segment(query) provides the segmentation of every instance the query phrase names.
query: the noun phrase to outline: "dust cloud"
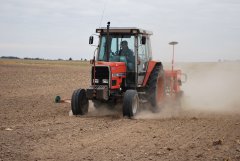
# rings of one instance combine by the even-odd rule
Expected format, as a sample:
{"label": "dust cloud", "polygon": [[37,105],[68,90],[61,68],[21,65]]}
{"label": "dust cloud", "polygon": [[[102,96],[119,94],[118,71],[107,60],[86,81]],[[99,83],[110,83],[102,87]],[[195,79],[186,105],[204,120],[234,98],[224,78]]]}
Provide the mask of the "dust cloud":
{"label": "dust cloud", "polygon": [[[89,101],[89,108],[88,112],[87,117],[109,117],[107,116],[114,118],[118,118],[122,116],[121,110],[121,106],[119,105],[115,105],[115,107],[111,109],[110,107],[105,104],[100,105],[98,108],[95,108],[93,102],[91,101]],[[73,116],[72,110],[69,111],[69,116]]]}
{"label": "dust cloud", "polygon": [[191,64],[183,66],[183,70],[188,73],[188,82],[182,87],[185,93],[185,97],[183,99],[183,105],[187,108],[212,112],[239,112],[240,110],[240,62],[223,62],[221,63],[203,63]]}
{"label": "dust cloud", "polygon": [[[212,114],[233,114],[240,113],[240,62],[220,62],[216,63],[180,63],[175,66],[180,69],[187,74],[188,78],[186,83],[182,85],[182,90],[184,91],[184,95],[181,101],[181,107],[175,107],[175,105],[168,104],[161,108],[158,113],[151,113],[150,111],[146,111],[140,112],[136,118],[145,119],[167,118],[178,117],[184,117],[188,116],[193,117],[203,113]],[[165,69],[170,69],[170,65],[165,65]]]}
{"label": "dust cloud", "polygon": [[118,107],[112,109],[110,108],[109,107],[109,106],[102,104],[104,105],[101,105],[97,108],[94,107],[93,103],[91,103],[89,109],[88,117],[89,116],[93,116],[93,117],[95,116],[100,117],[98,116],[102,117],[100,116],[107,117],[105,116],[114,117],[118,117],[122,116],[120,115],[121,113],[119,112],[119,108],[116,108]]}

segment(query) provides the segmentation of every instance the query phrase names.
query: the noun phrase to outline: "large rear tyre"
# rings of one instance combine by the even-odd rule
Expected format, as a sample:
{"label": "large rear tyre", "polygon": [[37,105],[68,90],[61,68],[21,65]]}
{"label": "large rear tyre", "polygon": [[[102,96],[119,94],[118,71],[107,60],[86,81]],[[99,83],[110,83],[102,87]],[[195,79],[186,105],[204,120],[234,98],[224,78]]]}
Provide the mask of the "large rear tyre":
{"label": "large rear tyre", "polygon": [[148,96],[148,100],[150,103],[152,107],[152,111],[155,112],[159,111],[158,110],[158,105],[163,99],[164,94],[165,90],[164,83],[164,73],[162,65],[156,65],[151,73],[147,84],[148,88],[147,92]]}
{"label": "large rear tyre", "polygon": [[127,90],[124,95],[123,102],[123,108],[122,106],[123,112],[123,116],[125,116],[131,118],[136,115],[139,110],[139,99],[138,94],[136,90]]}
{"label": "large rear tyre", "polygon": [[83,115],[87,113],[88,113],[89,103],[89,102],[86,96],[86,92],[85,89],[77,89],[79,90],[75,90],[72,95],[71,106],[73,114],[74,115]]}

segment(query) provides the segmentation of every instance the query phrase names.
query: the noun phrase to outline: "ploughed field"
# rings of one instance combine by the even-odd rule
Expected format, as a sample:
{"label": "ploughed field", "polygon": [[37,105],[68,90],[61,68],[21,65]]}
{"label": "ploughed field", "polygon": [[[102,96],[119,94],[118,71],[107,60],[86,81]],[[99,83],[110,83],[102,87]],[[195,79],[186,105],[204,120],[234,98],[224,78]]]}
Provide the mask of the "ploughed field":
{"label": "ploughed field", "polygon": [[[63,98],[70,98],[74,89],[81,88],[88,88],[90,80],[90,67],[89,62],[65,61],[0,60],[0,160],[97,160],[95,161],[104,160],[240,160],[240,120],[239,85],[235,82],[239,82],[240,62],[224,63],[182,63],[178,65],[188,74],[188,82],[182,86],[185,92],[181,109],[169,106],[164,107],[159,113],[153,114],[148,111],[143,111],[134,119],[127,119],[122,117],[121,106],[114,111],[103,108],[96,111],[91,103],[88,115],[79,117],[71,116],[70,104],[58,104],[54,103],[55,96],[59,95]],[[216,75],[209,73],[211,68]]]}

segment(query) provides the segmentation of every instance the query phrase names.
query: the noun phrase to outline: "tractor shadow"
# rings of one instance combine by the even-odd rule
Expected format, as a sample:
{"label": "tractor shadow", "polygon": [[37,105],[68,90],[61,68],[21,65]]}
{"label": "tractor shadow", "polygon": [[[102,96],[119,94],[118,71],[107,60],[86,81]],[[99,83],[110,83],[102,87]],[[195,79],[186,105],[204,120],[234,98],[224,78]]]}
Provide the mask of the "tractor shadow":
{"label": "tractor shadow", "polygon": [[[97,108],[95,108],[92,102],[93,101],[89,101],[89,109],[87,114],[83,116],[79,116],[79,117],[90,118],[104,118],[115,119],[119,119],[123,118],[122,113],[122,108],[121,104],[118,104],[113,107],[109,107],[109,106],[102,105]],[[69,116],[72,116],[72,112],[70,109],[69,114]]]}

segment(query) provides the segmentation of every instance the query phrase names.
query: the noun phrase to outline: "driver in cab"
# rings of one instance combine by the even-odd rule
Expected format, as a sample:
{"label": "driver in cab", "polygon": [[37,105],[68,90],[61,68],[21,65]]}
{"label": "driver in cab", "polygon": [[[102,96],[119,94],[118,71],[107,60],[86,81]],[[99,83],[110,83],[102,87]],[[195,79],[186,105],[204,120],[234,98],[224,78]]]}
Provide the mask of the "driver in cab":
{"label": "driver in cab", "polygon": [[128,42],[126,41],[122,41],[121,44],[121,48],[119,52],[119,56],[125,56],[127,61],[127,66],[128,70],[132,71],[133,69],[134,71],[134,63],[135,59],[134,58],[134,54],[132,50],[128,48]]}

